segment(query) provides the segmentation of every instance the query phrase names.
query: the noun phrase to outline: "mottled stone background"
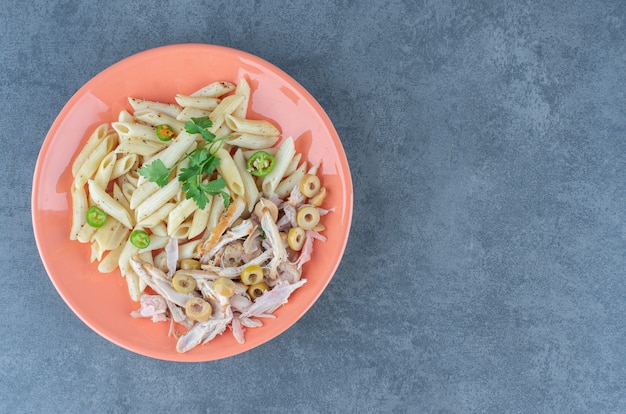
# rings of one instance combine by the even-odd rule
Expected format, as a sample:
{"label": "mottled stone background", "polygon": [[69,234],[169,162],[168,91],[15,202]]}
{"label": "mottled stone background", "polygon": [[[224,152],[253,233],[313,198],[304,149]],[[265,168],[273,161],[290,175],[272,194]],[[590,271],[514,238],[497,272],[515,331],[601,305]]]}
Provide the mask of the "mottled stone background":
{"label": "mottled stone background", "polygon": [[[2,230],[0,302],[0,412],[143,413],[169,412],[314,413],[626,413],[626,113],[626,4],[622,1],[288,1],[23,1],[7,0],[0,9],[0,111],[2,123],[0,226]],[[148,48],[182,42],[214,43],[249,51],[284,69],[316,97],[337,127],[352,169],[355,201],[352,230],[344,259],[325,293],[300,321],[276,339],[243,355],[212,363],[186,364],[152,360],[114,346],[83,324],[67,307],[50,282],[38,256],[31,225],[30,196],[33,169],[46,132],[65,103],[82,84],[114,62]]]}

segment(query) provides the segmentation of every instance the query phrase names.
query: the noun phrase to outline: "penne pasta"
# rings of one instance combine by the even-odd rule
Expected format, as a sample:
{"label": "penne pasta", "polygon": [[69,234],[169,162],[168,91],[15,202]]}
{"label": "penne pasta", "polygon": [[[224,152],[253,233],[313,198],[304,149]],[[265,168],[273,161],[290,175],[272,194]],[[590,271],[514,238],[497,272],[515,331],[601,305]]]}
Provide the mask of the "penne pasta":
{"label": "penne pasta", "polygon": [[130,230],[116,220],[111,217],[109,217],[103,226],[97,229],[92,238],[92,241],[96,243],[104,250],[112,250],[119,246],[124,241],[125,241],[129,234]]}
{"label": "penne pasta", "polygon": [[244,96],[241,102],[238,106],[233,113],[233,116],[240,118],[246,118],[248,109],[251,91],[249,84],[245,78],[241,78],[235,89],[235,95]]}
{"label": "penne pasta", "polygon": [[167,255],[165,251],[162,251],[153,256],[153,259],[154,265],[160,269],[167,269]]}
{"label": "penne pasta", "polygon": [[75,158],[72,164],[72,176],[75,177],[78,171],[90,155],[101,142],[109,133],[109,126],[106,124],[101,124],[94,130],[81,150]]}
{"label": "penne pasta", "polygon": [[136,119],[132,116],[134,115],[130,114],[127,110],[121,110],[118,116],[118,122],[136,122]]}
{"label": "penne pasta", "polygon": [[256,135],[248,133],[235,132],[231,134],[233,136],[227,142],[231,145],[246,149],[253,149],[257,150],[264,149],[271,147],[278,141],[279,137],[278,135],[274,136],[266,136]]}
{"label": "penne pasta", "polygon": [[147,252],[151,252],[155,250],[163,249],[167,244],[169,241],[169,237],[165,236],[153,235],[150,239],[150,243],[147,248],[139,249],[139,253],[141,254]]}
{"label": "penne pasta", "polygon": [[211,113],[209,117],[213,123],[212,127],[208,129],[214,133],[220,128],[225,121],[226,116],[232,113],[242,101],[243,97],[239,95],[230,95],[222,100],[218,106]]}
{"label": "penne pasta", "polygon": [[[132,184],[131,182],[127,181],[123,181],[121,185],[121,192],[125,199],[129,201],[137,187]],[[129,207],[130,207],[130,204],[124,204]]]}
{"label": "penne pasta", "polygon": [[215,110],[220,102],[220,99],[215,97],[201,96],[190,96],[179,94],[177,94],[175,98],[176,102],[182,107],[189,107],[204,110],[209,112]]}
{"label": "penne pasta", "polygon": [[141,280],[132,268],[130,266],[125,269],[125,277],[127,282],[129,294],[130,298],[134,301],[138,302],[140,298],[143,287],[141,283]]}
{"label": "penne pasta", "polygon": [[94,175],[94,180],[98,186],[105,188],[108,184],[111,179],[112,174],[115,164],[117,160],[117,153],[111,152],[103,158]]}
{"label": "penne pasta", "polygon": [[149,158],[144,164],[150,163],[156,159],[160,159],[166,167],[170,168],[182,157],[188,152],[194,144],[195,146],[196,134],[190,134],[185,131],[181,131],[174,141],[173,139],[169,146],[164,149],[160,152]]}
{"label": "penne pasta", "polygon": [[137,206],[144,202],[146,199],[156,192],[159,188],[158,184],[153,182],[145,181],[135,188],[131,196],[130,201],[130,210],[136,210]]}
{"label": "penne pasta", "polygon": [[88,180],[92,178],[105,156],[112,151],[117,141],[117,134],[110,134],[101,140],[92,152],[88,154],[84,162],[80,166],[74,178],[74,186],[83,186]]}
{"label": "penne pasta", "polygon": [[214,131],[216,138],[222,138],[227,136],[231,134],[233,132],[232,131],[227,125],[223,123],[219,128]]}
{"label": "penne pasta", "polygon": [[195,257],[197,248],[199,244],[200,244],[204,241],[199,239],[183,243],[178,245],[178,254],[179,260],[187,259],[191,259]]}
{"label": "penne pasta", "polygon": [[93,200],[94,204],[96,205],[109,215],[116,219],[128,228],[133,228],[133,219],[130,213],[123,205],[118,202],[105,191],[104,188],[98,186],[93,180],[88,180],[88,188],[90,196]]}
{"label": "penne pasta", "polygon": [[130,136],[158,142],[163,144],[163,142],[159,140],[157,135],[155,126],[142,124],[135,122],[115,122],[111,124],[113,129],[118,133],[118,136],[123,137]]}
{"label": "penne pasta", "polygon": [[177,180],[171,180],[167,185],[159,189],[135,208],[137,222],[141,222],[165,204],[176,196],[180,189],[180,182]]}
{"label": "penne pasta", "polygon": [[[170,236],[174,235],[178,229],[187,218],[191,216],[198,207],[193,199],[185,199],[178,204],[174,209],[172,209],[168,215],[167,227],[167,231]],[[186,234],[189,229],[184,233]]]}
{"label": "penne pasta", "polygon": [[204,233],[209,233],[217,224],[222,214],[225,209],[223,201],[223,196],[220,194],[213,196],[213,202],[212,202],[207,225],[207,231]]}
{"label": "penne pasta", "polygon": [[162,113],[175,118],[181,111],[181,107],[173,104],[168,103],[164,103],[147,100],[139,99],[130,97],[128,99],[130,104],[135,112],[143,110],[151,110]]}
{"label": "penne pasta", "polygon": [[167,124],[178,133],[182,131],[184,127],[184,123],[176,119],[176,116],[172,116],[165,113],[161,112],[151,109],[144,109],[135,111],[134,116],[137,120],[144,122],[149,125],[155,126],[155,127],[161,124]]}
{"label": "penne pasta", "polygon": [[72,185],[70,191],[72,203],[72,223],[70,231],[70,240],[76,240],[81,229],[86,223],[86,214],[88,207],[88,201],[84,186],[78,186]]}
{"label": "penne pasta", "polygon": [[91,243],[90,248],[91,253],[90,260],[91,263],[96,262],[100,262],[102,259],[104,255],[105,251],[96,243]]}
{"label": "penne pasta", "polygon": [[282,142],[276,154],[275,165],[271,172],[265,176],[262,182],[262,191],[265,196],[269,198],[275,191],[278,184],[282,179],[286,170],[295,154],[295,147],[292,137],[289,137]]}
{"label": "penne pasta", "polygon": [[196,91],[191,94],[193,96],[215,97],[219,97],[235,90],[236,85],[230,82],[221,81],[211,83]]}
{"label": "penne pasta", "polygon": [[251,174],[247,171],[247,167],[242,150],[238,149],[233,156],[233,160],[241,178],[244,190],[244,196],[246,200],[246,204],[248,211],[252,211],[259,198],[259,192],[254,179]]}
{"label": "penne pasta", "polygon": [[112,190],[112,194],[113,198],[125,208],[130,211],[130,205],[126,197],[122,191],[122,190],[117,182],[114,182],[113,185]]}
{"label": "penne pasta", "polygon": [[225,116],[225,124],[234,131],[241,133],[267,137],[276,137],[280,135],[280,131],[272,124],[265,120],[256,120],[241,118],[229,114]]}
{"label": "penne pasta", "polygon": [[307,172],[307,174],[309,174],[316,175],[319,168],[321,164],[320,162],[313,164]]}
{"label": "penne pasta", "polygon": [[166,226],[164,222],[161,222],[156,225],[150,228],[152,234],[159,236],[167,237],[167,230]]}
{"label": "penne pasta", "polygon": [[236,166],[230,154],[223,148],[217,151],[216,155],[220,160],[217,170],[224,179],[228,188],[235,197],[244,196],[244,187],[242,179]]}
{"label": "penne pasta", "polygon": [[130,267],[130,259],[138,254],[139,248],[134,246],[131,242],[129,238],[124,244],[119,256],[118,262],[118,266],[123,277],[126,275],[128,271],[132,270]]}
{"label": "penne pasta", "polygon": [[[138,222],[138,224],[144,227],[150,228],[154,230],[158,225],[163,223],[167,218],[170,212],[175,208],[177,204],[173,202],[168,202],[163,205],[159,208],[153,213],[144,219]],[[167,234],[166,229],[163,234]]]}
{"label": "penne pasta", "polygon": [[178,120],[184,122],[190,120],[192,118],[196,118],[207,117],[210,115],[210,111],[200,109],[191,107],[185,107],[181,112],[176,118]]}
{"label": "penne pasta", "polygon": [[124,248],[124,244],[120,244],[119,246],[112,250],[102,258],[98,266],[98,271],[101,273],[109,273],[114,271],[118,266],[119,258]]}
{"label": "penne pasta", "polygon": [[190,226],[191,226],[191,219],[189,219],[182,223],[170,233],[168,230],[168,235],[170,238],[181,239],[187,239]]}
{"label": "penne pasta", "polygon": [[126,154],[117,159],[116,160],[112,171],[110,179],[113,180],[124,175],[128,173],[131,169],[136,167],[139,157],[135,154]]}
{"label": "penne pasta", "polygon": [[285,171],[284,176],[287,176],[295,172],[298,167],[299,163],[300,165],[301,154],[296,154],[292,159],[287,168]]}
{"label": "penne pasta", "polygon": [[125,154],[133,154],[146,157],[151,156],[164,149],[167,146],[161,142],[133,136],[121,136],[119,144],[115,150],[116,153]]}
{"label": "penne pasta", "polygon": [[299,185],[300,181],[306,173],[307,163],[303,162],[299,167],[280,182],[276,188],[275,193],[279,198],[283,199],[287,197],[295,186]]}
{"label": "penne pasta", "polygon": [[213,197],[209,197],[207,204],[204,209],[199,209],[199,208],[194,211],[193,216],[187,237],[190,239],[192,239],[199,235],[203,233],[206,228],[207,228],[211,205],[212,203]]}
{"label": "penne pasta", "polygon": [[92,240],[93,236],[97,230],[97,228],[89,225],[85,223],[78,232],[76,238],[76,240],[82,243],[88,243]]}

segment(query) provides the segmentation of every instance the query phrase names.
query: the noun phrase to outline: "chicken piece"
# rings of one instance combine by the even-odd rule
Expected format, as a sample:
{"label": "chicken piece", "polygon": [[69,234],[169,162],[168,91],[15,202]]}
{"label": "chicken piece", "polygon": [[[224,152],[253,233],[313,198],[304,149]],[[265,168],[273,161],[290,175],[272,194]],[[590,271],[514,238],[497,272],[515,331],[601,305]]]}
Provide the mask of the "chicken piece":
{"label": "chicken piece", "polygon": [[168,321],[167,312],[168,307],[165,299],[159,295],[154,295],[144,294],[140,296],[140,309],[131,312],[131,316],[135,318],[151,318],[153,322]]}
{"label": "chicken piece", "polygon": [[253,259],[257,257],[262,253],[261,244],[261,232],[256,227],[248,236],[245,240],[243,246],[243,251],[242,258],[245,263],[249,262]]}
{"label": "chicken piece", "polygon": [[167,277],[164,272],[148,263],[142,262],[131,258],[130,262],[133,269],[142,280],[157,293],[173,303],[184,308],[185,304],[187,300],[196,296],[198,296],[192,293],[187,294],[179,293],[173,288],[172,283]]}
{"label": "chicken piece", "polygon": [[201,262],[206,263],[215,256],[218,251],[228,244],[236,240],[241,239],[248,236],[253,232],[255,227],[253,222],[248,219],[244,220],[240,224],[233,228],[223,235],[214,247],[201,256]]}
{"label": "chicken piece", "polygon": [[236,198],[229,206],[224,215],[220,219],[217,224],[213,229],[208,239],[198,246],[197,256],[202,257],[205,255],[215,247],[226,230],[231,227],[234,222],[241,216],[245,209],[246,205],[245,201],[241,198]]}
{"label": "chicken piece", "polygon": [[221,263],[222,267],[234,267],[241,266],[243,263],[242,254],[243,256],[243,241],[239,240],[236,240],[224,246],[224,252],[221,259]]}
{"label": "chicken piece", "polygon": [[315,231],[311,230],[307,230],[305,234],[306,239],[297,261],[295,263],[300,270],[303,265],[311,259],[311,255],[313,250],[313,241],[316,239],[322,241],[326,241],[327,239],[326,237]]}
{"label": "chicken piece", "polygon": [[297,186],[294,186],[286,202],[292,206],[297,207],[304,203],[305,200],[306,202],[306,197],[304,196],[300,190],[299,185],[295,185]]}
{"label": "chicken piece", "polygon": [[301,280],[293,284],[286,282],[280,282],[272,289],[256,299],[254,303],[242,312],[242,316],[250,318],[251,317],[264,317],[274,312],[278,308],[287,302],[290,295],[297,289],[306,283],[306,279],[301,279]]}
{"label": "chicken piece", "polygon": [[204,322],[198,322],[185,333],[179,337],[176,346],[177,352],[182,353],[189,351],[200,344],[209,342],[217,336],[222,334],[231,322],[233,317],[232,311],[229,306],[224,314],[221,311]]}
{"label": "chicken piece", "polygon": [[175,277],[178,273],[187,275],[193,277],[197,283],[199,279],[211,280],[215,280],[219,278],[219,275],[209,271],[200,269],[180,269],[179,271],[178,269],[174,275]]}
{"label": "chicken piece", "polygon": [[272,256],[272,250],[267,250],[260,255],[253,259],[247,263],[241,266],[235,267],[224,267],[217,266],[210,264],[202,265],[202,269],[203,269],[216,275],[219,277],[238,278],[241,274],[244,268],[250,265],[257,264],[263,266],[265,262],[269,260]]}
{"label": "chicken piece", "polygon": [[148,263],[141,262],[131,258],[130,263],[132,268],[141,279],[158,294],[163,297],[166,302],[172,318],[175,322],[180,323],[190,328],[192,322],[186,315],[182,309],[187,299],[195,296],[192,294],[182,294],[174,290],[170,280],[168,280],[164,272]]}
{"label": "chicken piece", "polygon": [[249,317],[246,317],[242,315],[239,315],[238,318],[241,324],[245,327],[253,328],[255,327],[259,327],[263,326],[263,323],[258,319],[253,319]]}
{"label": "chicken piece", "polygon": [[[291,284],[298,282],[300,280],[302,272],[301,268],[294,263],[287,261],[285,261],[278,266],[277,273],[277,278],[274,284],[277,282],[283,281],[287,282]],[[269,285],[272,285],[271,280]]]}
{"label": "chicken piece", "polygon": [[170,280],[176,271],[178,260],[178,240],[175,238],[171,238],[166,245],[164,250],[166,254],[167,272],[167,276]]}
{"label": "chicken piece", "polygon": [[275,222],[273,220],[270,213],[266,211],[262,215],[261,224],[266,236],[266,240],[271,245],[273,256],[269,266],[269,279],[272,280],[276,279],[278,266],[287,260],[287,252]]}
{"label": "chicken piece", "polygon": [[298,226],[296,218],[297,216],[297,210],[295,206],[290,204],[286,202],[281,207],[283,214],[278,221],[277,224],[279,231],[288,231],[290,228]]}
{"label": "chicken piece", "polygon": [[201,343],[205,344],[224,332],[228,325],[231,324],[233,317],[233,312],[229,302],[229,298],[219,294],[213,289],[209,281],[202,280],[199,286],[205,299],[210,302],[213,309],[213,313],[210,319],[203,322],[199,322],[194,325],[185,333],[178,338],[176,349],[178,352],[183,353],[188,351]]}
{"label": "chicken piece", "polygon": [[246,309],[250,307],[253,303],[248,296],[244,296],[243,294],[236,294],[230,297],[229,302],[234,311],[242,312]]}
{"label": "chicken piece", "polygon": [[233,317],[231,324],[231,328],[233,335],[239,344],[244,344],[245,342],[244,330],[240,320],[238,317]]}

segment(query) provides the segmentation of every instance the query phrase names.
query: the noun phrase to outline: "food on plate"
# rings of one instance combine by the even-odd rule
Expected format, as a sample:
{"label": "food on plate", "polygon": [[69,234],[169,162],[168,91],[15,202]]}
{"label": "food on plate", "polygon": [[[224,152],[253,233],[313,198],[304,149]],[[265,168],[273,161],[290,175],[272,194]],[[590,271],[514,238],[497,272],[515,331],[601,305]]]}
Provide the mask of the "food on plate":
{"label": "food on plate", "polygon": [[325,240],[321,219],[329,210],[321,208],[327,192],[318,175],[319,163],[309,165],[296,150],[292,137],[281,139],[280,129],[268,121],[246,117],[252,89],[244,78],[236,84],[224,81],[214,82],[190,94],[176,94],[174,104],[129,97],[132,111],[122,110],[114,123],[98,125],[72,163],[72,221],[70,239],[91,245],[91,262],[97,262],[99,272],[110,273],[117,269],[126,280],[130,297],[139,306],[130,316],[170,323],[170,335],[176,337],[176,351],[186,352],[215,338],[229,327],[238,343],[245,343],[244,329],[262,326],[262,319],[275,317],[273,312],[288,301],[291,294],[305,283],[301,268],[311,257],[314,240]]}

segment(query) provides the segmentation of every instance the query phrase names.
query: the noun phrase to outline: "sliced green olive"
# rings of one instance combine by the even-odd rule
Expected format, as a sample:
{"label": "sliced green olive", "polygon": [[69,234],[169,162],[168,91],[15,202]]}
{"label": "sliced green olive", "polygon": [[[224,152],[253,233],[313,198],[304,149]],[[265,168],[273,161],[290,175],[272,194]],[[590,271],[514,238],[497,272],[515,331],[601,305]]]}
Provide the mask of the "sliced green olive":
{"label": "sliced green olive", "polygon": [[230,279],[223,277],[219,277],[221,278],[216,279],[212,284],[213,289],[219,294],[223,296],[228,297],[232,296],[235,292],[236,287],[235,283]]}
{"label": "sliced green olive", "polygon": [[295,251],[300,251],[303,247],[304,243],[306,239],[306,234],[305,230],[299,227],[294,227],[289,230],[288,235],[287,241],[290,248]]}
{"label": "sliced green olive", "polygon": [[247,289],[248,294],[252,300],[254,300],[261,296],[267,291],[269,290],[269,289],[268,285],[264,282],[260,282],[249,286],[248,291]]}
{"label": "sliced green olive", "polygon": [[300,191],[305,197],[310,198],[315,196],[319,192],[321,185],[320,178],[313,174],[307,174],[299,181],[299,187]]}
{"label": "sliced green olive", "polygon": [[320,214],[316,207],[312,206],[304,206],[297,211],[296,217],[297,225],[305,230],[310,230],[314,228],[318,224],[320,220]]}
{"label": "sliced green olive", "polygon": [[173,276],[172,281],[173,287],[177,292],[185,294],[193,292],[196,288],[196,280],[192,277],[188,275],[180,273],[178,273]]}
{"label": "sliced green olive", "polygon": [[201,262],[197,260],[193,259],[182,259],[180,263],[180,268],[184,270],[197,270],[201,269]]}
{"label": "sliced green olive", "polygon": [[244,284],[249,286],[262,281],[263,279],[263,271],[260,265],[250,265],[243,269],[241,276],[241,280]]}
{"label": "sliced green olive", "polygon": [[265,211],[269,212],[271,216],[273,221],[276,222],[278,218],[278,208],[275,203],[268,199],[262,198],[257,202],[254,208],[254,212],[260,219]]}
{"label": "sliced green olive", "polygon": [[185,312],[186,316],[193,320],[200,322],[204,322],[210,318],[212,314],[212,307],[210,303],[199,297],[189,298],[185,304]]}

